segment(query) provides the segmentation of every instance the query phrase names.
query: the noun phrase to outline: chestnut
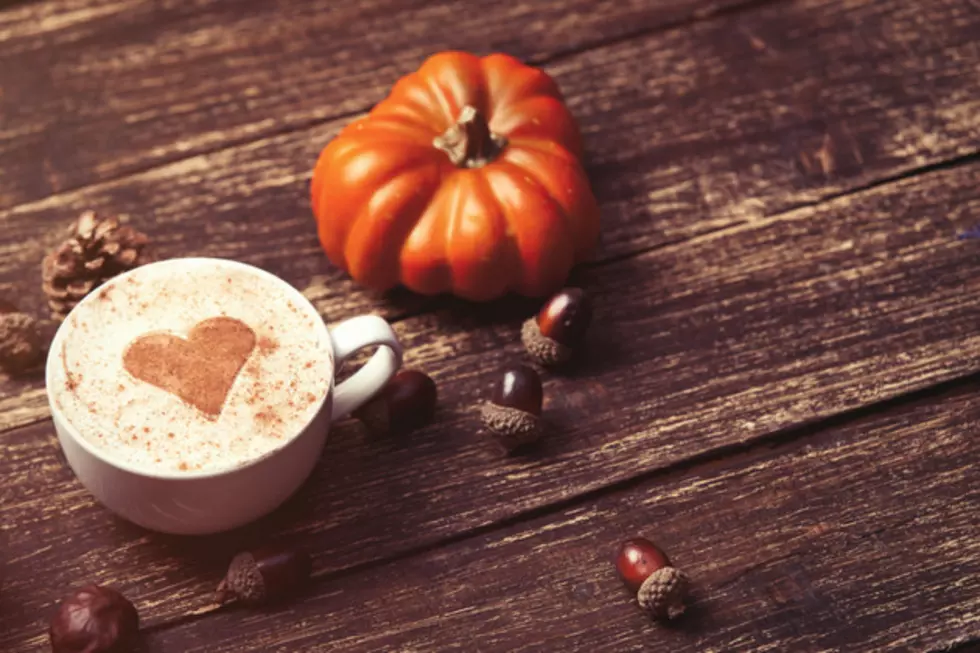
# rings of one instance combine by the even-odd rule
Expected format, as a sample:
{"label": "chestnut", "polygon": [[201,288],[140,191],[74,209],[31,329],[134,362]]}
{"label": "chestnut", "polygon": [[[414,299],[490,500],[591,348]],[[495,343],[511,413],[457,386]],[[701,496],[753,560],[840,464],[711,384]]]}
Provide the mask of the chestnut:
{"label": "chestnut", "polygon": [[524,365],[518,365],[506,369],[494,390],[491,400],[482,406],[481,415],[484,424],[507,450],[512,450],[520,446],[534,442],[539,438],[541,431],[541,415],[543,403],[543,389],[540,377],[534,369]]}
{"label": "chestnut", "polygon": [[592,319],[593,310],[590,298],[581,288],[566,288],[550,298],[535,316],[524,322],[520,338],[533,361],[545,366],[552,366],[564,363],[571,359],[576,349],[582,342]]}
{"label": "chestnut", "polygon": [[430,422],[434,416],[437,400],[437,388],[435,382],[426,374],[417,370],[403,370],[394,376],[380,393],[354,414],[372,433],[383,434],[393,431],[405,432],[419,428]]}
{"label": "chestnut", "polygon": [[643,609],[662,619],[672,619],[681,615],[685,610],[684,602],[689,584],[687,577],[681,570],[674,568],[666,554],[650,540],[641,537],[628,540],[620,546],[615,562],[616,568],[625,585],[632,591],[637,593],[638,602]]}
{"label": "chestnut", "polygon": [[110,588],[92,584],[83,587],[61,601],[54,616],[50,619],[49,634],[52,653],[127,653],[136,645],[139,629],[139,616],[133,604],[117,591]]}

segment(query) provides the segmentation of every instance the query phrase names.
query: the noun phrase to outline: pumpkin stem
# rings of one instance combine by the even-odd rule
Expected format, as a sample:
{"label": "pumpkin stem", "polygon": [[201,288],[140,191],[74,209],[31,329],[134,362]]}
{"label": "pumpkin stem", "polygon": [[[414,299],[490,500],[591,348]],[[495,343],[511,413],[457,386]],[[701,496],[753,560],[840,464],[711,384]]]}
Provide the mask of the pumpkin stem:
{"label": "pumpkin stem", "polygon": [[491,132],[486,118],[472,106],[466,105],[461,111],[455,124],[433,140],[433,145],[447,154],[452,162],[459,167],[470,168],[482,167],[496,158],[506,146],[507,142],[506,138]]}

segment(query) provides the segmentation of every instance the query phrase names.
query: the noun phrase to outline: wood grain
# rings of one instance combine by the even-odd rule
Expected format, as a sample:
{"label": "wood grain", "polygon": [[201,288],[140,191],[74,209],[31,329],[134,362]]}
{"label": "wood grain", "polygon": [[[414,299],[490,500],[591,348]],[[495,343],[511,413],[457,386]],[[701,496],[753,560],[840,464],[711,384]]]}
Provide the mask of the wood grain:
{"label": "wood grain", "polygon": [[1,208],[204,152],[363,110],[380,99],[396,78],[414,69],[423,58],[438,50],[505,51],[521,57],[542,60],[738,4],[739,0],[558,0],[488,4],[476,1],[372,0],[355,3],[297,0],[241,3],[222,0],[152,2],[90,0],[81,2],[51,2],[28,5],[0,15],[0,59],[8,63],[0,69],[0,157],[7,162],[0,186]]}
{"label": "wood grain", "polygon": [[980,212],[977,163],[922,175],[589,270],[581,280],[596,294],[598,317],[584,360],[566,375],[546,378],[546,409],[553,431],[542,446],[524,456],[504,458],[480,431],[472,410],[505,364],[521,358],[517,334],[523,311],[514,303],[475,308],[462,305],[402,321],[396,326],[408,349],[407,364],[432,372],[442,392],[437,423],[404,439],[369,438],[353,425],[335,432],[311,481],[283,510],[251,527],[222,537],[191,540],[150,535],[107,515],[78,486],[62,463],[48,423],[4,433],[3,549],[8,557],[0,603],[0,648],[11,648],[39,629],[38,621],[65,587],[87,580],[110,582],[141,598],[146,623],[159,624],[208,607],[208,594],[228,556],[239,547],[270,539],[300,539],[314,549],[320,573],[337,572],[427,545],[696,457],[980,370],[980,336],[975,327],[980,291],[975,244],[956,240],[954,235]]}
{"label": "wood grain", "polygon": [[[920,28],[920,12],[909,4],[854,1],[845,4],[808,0],[715,17],[688,27],[628,41],[568,58],[552,66],[586,132],[589,146],[589,172],[603,208],[604,240],[598,258],[601,262],[753,221],[975,151],[980,138],[980,68],[973,32],[980,28],[980,15],[946,0],[931,3],[932,27]],[[310,168],[321,146],[345,123],[344,119],[204,155],[195,156],[127,178],[61,194],[0,213],[6,236],[0,244],[0,295],[17,298],[25,309],[43,315],[43,298],[38,291],[40,258],[61,238],[62,225],[87,207],[122,213],[153,235],[162,256],[210,255],[240,259],[264,267],[299,286],[332,320],[372,311],[393,318],[426,310],[433,303],[401,293],[381,299],[356,287],[326,262],[316,241],[306,192]],[[40,371],[23,379],[0,381],[0,430],[47,417]],[[821,171],[802,161],[824,161]]]}
{"label": "wood grain", "polygon": [[[366,310],[395,318],[411,364],[432,372],[442,390],[438,423],[404,439],[371,438],[350,423],[334,433],[315,476],[284,509],[248,529],[212,539],[167,538],[146,533],[107,514],[73,480],[51,435],[39,372],[0,384],[0,427],[36,424],[1,433],[0,650],[37,650],[52,603],[68,587],[90,580],[115,584],[137,600],[158,650],[207,650],[219,634],[228,648],[275,633],[286,651],[323,639],[322,650],[413,650],[478,636],[485,649],[548,650],[579,616],[590,626],[571,630],[570,641],[637,649],[662,643],[686,650],[938,649],[976,636],[976,496],[967,474],[977,462],[955,397],[946,422],[929,405],[845,432],[816,439],[817,451],[759,452],[664,479],[656,474],[825,417],[980,370],[976,243],[954,241],[980,214],[976,151],[980,95],[979,8],[974,3],[800,0],[699,18],[730,2],[508,3],[489,13],[456,15],[449,4],[374,0],[356,10],[332,3],[106,2],[34,2],[0,12],[0,58],[20,64],[0,66],[0,204],[0,292],[39,312],[37,266],[67,220],[89,206],[121,212],[152,233],[163,255],[208,254],[255,262],[304,289],[331,322]],[[607,221],[600,260],[575,277],[596,294],[600,317],[581,365],[546,380],[551,437],[524,457],[504,458],[480,433],[472,412],[503,364],[520,359],[516,329],[534,305],[510,300],[485,306],[364,294],[326,265],[315,241],[305,195],[310,166],[322,143],[432,49],[460,43],[547,60],[586,132],[590,172]],[[656,631],[613,597],[609,578],[578,571],[569,561],[595,562],[595,541],[611,542],[654,521],[673,522],[657,534],[704,583],[690,631]],[[315,598],[275,615],[209,612],[208,596],[231,552],[258,541],[296,539],[314,549],[320,579]],[[611,484],[632,488],[609,499],[418,557],[411,554],[600,492]],[[554,601],[541,577],[565,589]],[[461,567],[475,572],[461,583],[452,579]],[[395,556],[402,565],[368,569]]]}
{"label": "wood grain", "polygon": [[[275,614],[235,610],[150,635],[145,651],[384,652],[388,651],[672,651],[683,652],[938,651],[980,635],[980,494],[975,480],[980,451],[975,445],[980,383],[973,382],[960,390],[830,429],[806,439],[699,466],[569,507],[559,512],[366,571],[321,581],[310,596]],[[640,534],[656,539],[695,581],[689,614],[673,628],[657,625],[641,613],[621,585],[610,562],[619,541]]]}

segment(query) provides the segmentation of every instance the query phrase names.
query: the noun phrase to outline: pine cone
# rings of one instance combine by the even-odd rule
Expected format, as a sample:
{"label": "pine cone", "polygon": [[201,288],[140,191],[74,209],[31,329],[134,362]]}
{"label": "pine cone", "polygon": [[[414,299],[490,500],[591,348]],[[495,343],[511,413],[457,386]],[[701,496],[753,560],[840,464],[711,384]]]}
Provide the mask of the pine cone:
{"label": "pine cone", "polygon": [[0,369],[13,374],[17,374],[25,371],[39,360],[42,348],[40,335],[34,318],[19,311],[14,305],[0,299]]}
{"label": "pine cone", "polygon": [[42,266],[42,288],[48,298],[48,304],[55,319],[63,320],[79,301],[102,283],[116,275],[149,262],[152,258],[143,250],[149,241],[147,236],[126,225],[121,225],[116,217],[99,218],[93,211],[85,211],[69,229],[70,237],[44,258]]}

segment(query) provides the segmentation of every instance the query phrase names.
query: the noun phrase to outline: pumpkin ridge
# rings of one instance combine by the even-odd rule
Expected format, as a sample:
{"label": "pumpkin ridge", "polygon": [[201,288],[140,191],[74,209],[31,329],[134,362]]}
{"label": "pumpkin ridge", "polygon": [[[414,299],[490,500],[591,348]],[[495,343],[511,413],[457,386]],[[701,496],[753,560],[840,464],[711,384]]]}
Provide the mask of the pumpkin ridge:
{"label": "pumpkin ridge", "polygon": [[560,158],[581,167],[580,159],[565,146],[550,139],[519,135],[514,137],[510,140],[510,144],[515,148],[532,150],[541,154]]}
{"label": "pumpkin ridge", "polygon": [[373,108],[367,116],[367,122],[378,120],[385,120],[402,121],[407,125],[424,132],[437,133],[431,124],[432,119],[418,112],[427,110],[414,104],[390,102],[390,99],[385,99]]}
{"label": "pumpkin ridge", "polygon": [[[445,212],[443,208],[446,201],[443,195],[454,191],[456,187],[445,182],[455,169],[451,168],[448,174],[444,168],[443,174],[425,208],[421,211],[408,237],[404,242],[399,253],[399,258],[402,268],[401,281],[412,290],[424,294],[432,294],[441,290],[432,291],[432,276],[438,277],[439,281],[435,286],[442,288],[451,286],[451,273],[446,255]],[[441,243],[441,247],[437,249],[433,246],[437,243]]]}
{"label": "pumpkin ridge", "polygon": [[[477,170],[458,170],[462,177],[455,182],[455,195],[447,231],[445,259],[448,263],[452,291],[459,296],[478,300],[504,292],[512,287],[515,267],[520,268],[520,261],[503,208],[485,175]],[[465,218],[466,196],[477,197],[482,209],[480,214],[482,231],[492,238],[493,245],[475,266],[484,268],[483,275],[499,276],[504,282],[489,292],[485,286],[473,288],[473,278],[461,279],[459,266],[473,261],[452,254],[464,243],[462,237],[458,237],[460,220]],[[484,262],[488,259],[497,265],[489,270]]]}
{"label": "pumpkin ridge", "polygon": [[[418,221],[419,211],[407,210],[409,203],[425,208],[431,202],[440,185],[441,173],[439,164],[429,161],[422,161],[420,165],[414,165],[403,168],[388,177],[383,183],[374,188],[369,199],[364,203],[351,222],[351,227],[346,236],[344,248],[345,263],[353,258],[359,261],[363,259],[363,252],[350,252],[351,247],[361,244],[359,239],[352,237],[362,230],[367,230],[368,241],[380,241],[384,244],[376,259],[397,262],[400,258],[400,253]],[[377,197],[381,197],[396,184],[404,184],[406,175],[417,174],[424,177],[424,168],[435,168],[432,174],[431,183],[416,184],[416,193],[403,195],[396,205],[388,210],[394,216],[387,221],[375,219],[372,212],[378,209],[371,202]],[[396,271],[380,283],[368,283],[376,287],[385,289],[397,283],[401,275]],[[378,239],[377,229],[382,229],[382,233],[394,233],[398,235],[389,242],[387,239]],[[346,268],[355,276],[361,276],[360,272],[352,267]],[[417,192],[425,188],[424,194]]]}
{"label": "pumpkin ridge", "polygon": [[[485,114],[488,107],[488,96],[481,58],[467,52],[457,51],[433,55],[425,62],[418,72],[435,100],[435,106],[440,107],[445,123],[440,133],[455,123],[464,107],[468,105]],[[446,81],[466,79],[466,85],[460,85]]]}
{"label": "pumpkin ridge", "polygon": [[[590,188],[588,192],[590,205],[595,211],[584,214],[580,211],[574,211],[572,215],[551,191],[544,177],[549,176],[552,170],[551,165],[566,165],[569,173],[575,175],[575,183],[585,183],[586,174],[579,160],[558,145],[547,149],[530,147],[526,148],[516,142],[501,161],[517,168],[535,180],[545,194],[554,201],[564,217],[575,248],[575,263],[586,260],[595,248],[599,230],[598,206]],[[529,155],[556,159],[557,163],[542,167],[535,166],[532,161],[521,161],[520,157],[525,150]]]}
{"label": "pumpkin ridge", "polygon": [[546,197],[548,202],[554,207],[556,213],[560,216],[565,228],[565,232],[573,235],[571,238],[573,242],[576,240],[574,236],[577,232],[577,225],[573,223],[571,219],[560,202],[555,199],[548,188],[539,180],[535,171],[527,169],[516,162],[508,159],[499,161],[501,167],[510,167],[515,169],[516,173],[523,176],[542,196]]}
{"label": "pumpkin ridge", "polygon": [[[509,274],[501,270],[501,274],[507,274],[508,278],[505,285],[505,291],[518,292],[519,280],[527,276],[527,266],[522,255],[517,230],[514,225],[519,218],[511,214],[510,207],[507,203],[501,201],[486,173],[480,175],[480,181],[485,187],[489,195],[497,207],[500,218],[503,224],[504,239],[510,258]],[[495,162],[494,168],[499,168],[499,163]]]}
{"label": "pumpkin ridge", "polygon": [[[528,67],[512,56],[500,53],[495,53],[482,58],[481,65],[488,93],[494,89],[497,93],[489,93],[489,108],[492,113],[502,106],[508,109],[526,98],[543,96],[553,98],[563,104],[564,99],[558,86],[546,72],[536,69],[529,69],[533,72],[528,72]],[[496,83],[498,76],[507,79],[507,84],[501,85]],[[518,82],[513,78],[517,75],[522,75]],[[500,89],[506,89],[506,94]],[[495,80],[492,85],[491,78]]]}
{"label": "pumpkin ridge", "polygon": [[515,280],[521,278],[525,272],[525,265],[516,238],[516,234],[511,233],[510,219],[503,204],[498,198],[485,174],[481,174],[479,178],[482,185],[486,188],[488,196],[492,198],[495,205],[498,209],[498,218],[501,222],[505,236],[503,240],[506,251],[510,273],[505,285],[505,290],[517,291],[517,284]]}
{"label": "pumpkin ridge", "polygon": [[583,147],[581,134],[571,114],[558,100],[549,96],[532,95],[520,99],[514,103],[507,106],[495,122],[494,128],[501,134],[514,141],[525,138],[546,141],[560,145],[579,159],[582,155]]}
{"label": "pumpkin ridge", "polygon": [[[523,263],[523,275],[517,278],[517,293],[530,296],[538,296],[558,290],[555,279],[566,277],[574,262],[574,245],[571,234],[565,229],[561,218],[554,215],[554,206],[552,197],[543,198],[539,188],[518,168],[508,165],[506,161],[498,161],[486,175],[509,222],[514,241]],[[501,187],[511,186],[511,192],[501,193]],[[533,265],[528,265],[528,260],[533,261]]]}
{"label": "pumpkin ridge", "polygon": [[[391,182],[419,167],[433,164],[427,150],[422,148],[412,148],[412,152],[405,152],[402,147],[402,159],[395,164],[386,166],[382,172],[370,174],[385,179],[381,185],[360,191],[358,202],[361,207],[346,218],[329,210],[329,193],[333,190],[325,183],[321,190],[322,197],[318,205],[324,208],[324,216],[323,223],[329,230],[339,230],[330,237],[339,241],[338,253],[341,260],[337,262],[342,269],[350,271],[350,259],[347,251],[350,235],[364,215],[364,211],[370,204],[370,198]],[[370,141],[363,142],[354,134],[346,144],[347,149],[329,161],[329,167],[337,169],[345,169],[350,160],[363,156],[365,149],[374,150]],[[356,185],[361,188],[363,182]]]}
{"label": "pumpkin ridge", "polygon": [[430,127],[418,125],[405,116],[389,113],[371,119],[356,131],[351,133],[350,137],[360,139],[369,140],[386,139],[399,144],[410,144],[431,147],[431,141],[435,133]]}
{"label": "pumpkin ridge", "polygon": [[397,111],[398,109],[409,108],[421,124],[437,122],[444,112],[440,110],[433,110],[441,107],[440,103],[430,86],[426,83],[424,73],[425,63],[422,68],[399,80],[393,88],[389,96],[380,102],[370,113],[390,111],[402,115],[407,115]]}

